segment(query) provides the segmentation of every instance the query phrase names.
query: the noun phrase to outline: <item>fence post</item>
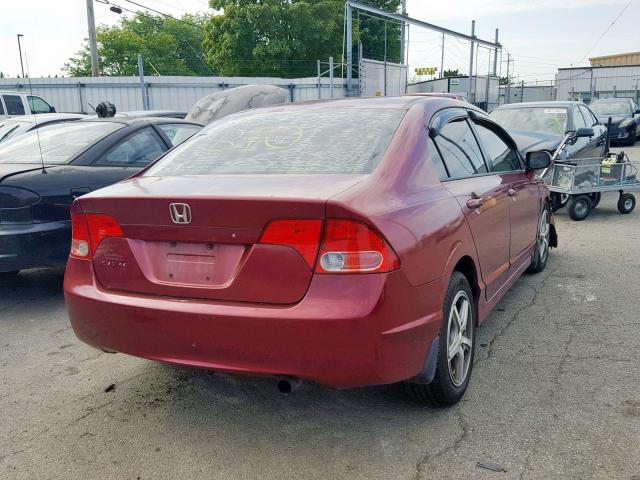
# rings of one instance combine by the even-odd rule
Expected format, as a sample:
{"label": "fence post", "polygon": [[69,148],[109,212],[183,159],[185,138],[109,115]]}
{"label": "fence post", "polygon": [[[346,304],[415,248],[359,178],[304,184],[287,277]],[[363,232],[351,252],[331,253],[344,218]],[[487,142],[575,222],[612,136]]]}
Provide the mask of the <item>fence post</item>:
{"label": "fence post", "polygon": [[140,83],[141,92],[143,105],[143,110],[148,110],[148,103],[146,93],[146,89],[144,79],[144,69],[142,55],[138,54],[137,58],[138,62],[138,68]]}
{"label": "fence post", "polygon": [[[469,86],[468,99],[470,103],[475,104],[475,92],[473,88],[473,77],[474,43],[473,39],[470,43],[470,54],[469,77]],[[471,37],[475,37],[475,20],[472,20]]]}
{"label": "fence post", "polygon": [[294,94],[295,84],[291,83],[288,86],[289,90],[290,100],[293,104],[294,100]]}
{"label": "fence post", "polygon": [[82,86],[81,82],[77,82],[77,88],[79,104],[79,112],[81,113],[85,113],[84,106],[84,104],[82,96]]}
{"label": "fence post", "polygon": [[317,82],[318,96],[318,100],[322,99],[321,98],[321,64],[320,60],[317,60]]}
{"label": "fence post", "polygon": [[522,80],[521,83],[521,103],[524,102],[524,80]]}
{"label": "fence post", "polygon": [[334,61],[333,57],[329,57],[329,68],[330,88],[330,98],[333,99],[334,97],[334,67]]}

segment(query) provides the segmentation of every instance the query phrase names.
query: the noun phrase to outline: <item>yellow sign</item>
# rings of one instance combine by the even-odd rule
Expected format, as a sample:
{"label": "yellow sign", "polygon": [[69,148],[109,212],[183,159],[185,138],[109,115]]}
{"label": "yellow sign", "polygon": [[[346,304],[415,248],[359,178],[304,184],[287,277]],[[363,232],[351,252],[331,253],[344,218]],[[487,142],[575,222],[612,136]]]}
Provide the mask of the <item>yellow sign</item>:
{"label": "yellow sign", "polygon": [[416,75],[435,75],[438,71],[437,67],[419,67],[421,68],[416,68],[415,71]]}

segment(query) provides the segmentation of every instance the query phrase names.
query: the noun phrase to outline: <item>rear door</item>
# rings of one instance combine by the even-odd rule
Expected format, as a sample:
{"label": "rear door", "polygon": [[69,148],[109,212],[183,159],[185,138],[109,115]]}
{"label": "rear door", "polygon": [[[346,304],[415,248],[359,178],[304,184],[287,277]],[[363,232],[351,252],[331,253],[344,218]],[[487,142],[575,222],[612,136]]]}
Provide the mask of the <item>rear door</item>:
{"label": "rear door", "polygon": [[533,172],[526,172],[522,163],[516,147],[506,133],[497,125],[490,121],[478,118],[474,120],[473,125],[476,133],[484,150],[488,165],[491,171],[500,177],[507,190],[509,210],[510,232],[509,257],[510,270],[511,274],[521,268],[523,264],[529,261],[537,232],[540,209],[540,180],[536,178]]}
{"label": "rear door", "polygon": [[489,171],[476,138],[470,125],[466,111],[462,109],[448,109],[435,116],[432,125],[444,124],[442,126],[431,130],[434,141],[445,163],[450,179],[442,183],[448,191],[456,197],[466,218],[473,236],[483,280],[486,285],[486,297],[491,298],[502,286],[508,277],[509,269],[509,246],[510,240],[508,182],[501,176]]}

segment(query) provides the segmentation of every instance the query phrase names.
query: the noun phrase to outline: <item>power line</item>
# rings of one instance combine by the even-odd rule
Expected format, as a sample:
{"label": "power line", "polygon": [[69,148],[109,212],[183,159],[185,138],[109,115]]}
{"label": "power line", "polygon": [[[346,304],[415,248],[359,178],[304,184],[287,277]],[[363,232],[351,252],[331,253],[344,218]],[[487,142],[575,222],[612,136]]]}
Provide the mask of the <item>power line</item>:
{"label": "power line", "polygon": [[609,31],[628,8],[634,0],[630,0],[623,8],[594,44],[587,52],[577,63],[581,63],[591,52],[599,43]]}

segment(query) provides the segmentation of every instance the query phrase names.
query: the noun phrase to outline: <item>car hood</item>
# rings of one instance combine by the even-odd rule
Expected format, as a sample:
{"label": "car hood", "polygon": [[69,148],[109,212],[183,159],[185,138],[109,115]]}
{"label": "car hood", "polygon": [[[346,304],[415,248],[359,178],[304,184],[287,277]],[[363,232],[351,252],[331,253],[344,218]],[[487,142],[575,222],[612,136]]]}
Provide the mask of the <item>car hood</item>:
{"label": "car hood", "polygon": [[[9,177],[19,174],[42,169],[42,165],[38,164],[13,163],[0,163],[0,183]],[[45,169],[49,169],[56,166],[46,166]]]}
{"label": "car hood", "polygon": [[544,150],[554,152],[561,143],[562,139],[561,137],[541,132],[529,131],[514,129],[506,129],[516,143],[520,152],[524,155],[531,151],[537,151]]}
{"label": "car hood", "polygon": [[614,125],[618,124],[624,120],[631,118],[632,118],[631,115],[597,115],[599,122],[606,126],[608,122],[608,119],[611,118]]}

